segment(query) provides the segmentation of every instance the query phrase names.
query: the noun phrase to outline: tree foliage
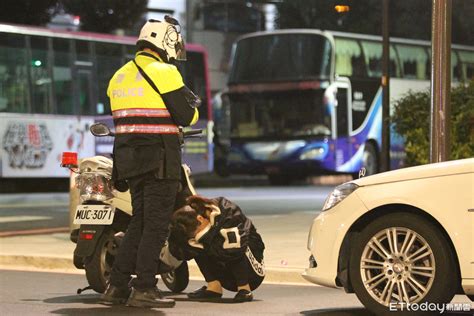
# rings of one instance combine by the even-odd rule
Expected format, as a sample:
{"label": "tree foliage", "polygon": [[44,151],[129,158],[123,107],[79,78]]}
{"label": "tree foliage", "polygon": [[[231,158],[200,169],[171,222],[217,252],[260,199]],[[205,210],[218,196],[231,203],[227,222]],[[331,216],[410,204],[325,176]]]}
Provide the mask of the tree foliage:
{"label": "tree foliage", "polygon": [[[277,28],[310,28],[368,34],[381,35],[382,11],[382,0],[286,0],[277,4],[278,13],[275,22]],[[390,35],[396,37],[430,40],[431,36],[431,20],[432,0],[412,0],[408,1],[390,0]],[[474,0],[452,0],[452,42],[456,43],[474,45]],[[335,5],[350,5],[350,11],[345,13],[336,13]]]}
{"label": "tree foliage", "polygon": [[117,29],[127,29],[133,26],[140,19],[147,9],[148,0],[63,0],[62,3],[67,12],[80,16],[81,20],[81,30],[105,33],[109,33]]}
{"label": "tree foliage", "polygon": [[2,0],[2,5],[0,11],[0,22],[9,23],[31,25],[43,25],[50,21],[51,16],[55,11],[51,9],[57,4],[58,0],[33,0],[35,1],[27,0]]}
{"label": "tree foliage", "polygon": [[[396,132],[400,134],[405,140],[405,149],[407,156],[404,163],[409,166],[429,163],[430,117],[430,91],[422,92],[410,92],[396,102],[394,114],[392,118]],[[471,83],[459,85],[451,90],[451,154],[450,159],[458,159],[474,157],[474,79]]]}

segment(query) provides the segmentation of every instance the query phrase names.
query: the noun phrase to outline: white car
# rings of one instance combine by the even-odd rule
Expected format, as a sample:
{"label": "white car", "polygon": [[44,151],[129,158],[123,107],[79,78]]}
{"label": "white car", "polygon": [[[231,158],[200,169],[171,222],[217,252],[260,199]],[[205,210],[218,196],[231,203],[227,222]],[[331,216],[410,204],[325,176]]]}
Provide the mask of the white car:
{"label": "white car", "polygon": [[355,293],[362,303],[377,315],[396,310],[409,310],[409,306],[434,303],[449,303],[455,294],[465,294],[474,301],[474,158],[470,158],[397,170],[363,178],[340,185],[329,195],[321,212],[312,223],[307,246],[311,253],[310,266],[302,275],[306,280],[323,286],[343,288],[349,293]]}

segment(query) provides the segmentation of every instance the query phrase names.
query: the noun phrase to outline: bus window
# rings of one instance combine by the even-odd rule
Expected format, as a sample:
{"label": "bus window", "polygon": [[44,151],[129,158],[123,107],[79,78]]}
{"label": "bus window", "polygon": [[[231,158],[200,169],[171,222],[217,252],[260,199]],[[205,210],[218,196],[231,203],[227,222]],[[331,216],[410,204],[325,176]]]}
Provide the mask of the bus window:
{"label": "bus window", "polygon": [[73,81],[74,89],[75,108],[74,113],[78,115],[95,115],[97,103],[93,101],[96,100],[93,96],[93,88],[97,85],[95,76],[93,76],[94,70],[93,66],[94,66],[91,55],[91,48],[92,42],[81,40],[74,41],[75,53],[74,67],[73,71],[74,83]]}
{"label": "bus window", "polygon": [[[382,43],[362,40],[361,43],[364,54],[365,60],[367,67],[367,72],[369,77],[374,78],[378,78],[382,76],[382,53],[383,49],[382,47]],[[394,47],[390,44],[390,75],[394,77],[400,77],[398,63],[396,57],[396,53]]]}
{"label": "bus window", "polygon": [[[451,50],[451,82],[460,81],[462,77],[462,69],[460,61],[457,53],[455,50]],[[431,77],[431,48],[427,48],[428,54],[428,58],[426,62],[426,79],[430,79]]]}
{"label": "bus window", "polygon": [[107,88],[110,80],[113,75],[122,65],[122,46],[118,44],[104,43],[95,43],[97,63],[98,83],[99,90],[98,91],[98,103],[96,107],[96,114],[103,114],[110,113],[110,104],[109,99],[107,96]]}
{"label": "bus window", "polygon": [[349,39],[335,38],[336,66],[336,74],[343,76],[365,77],[367,75],[365,62],[363,58],[361,49],[359,43],[353,39]]}
{"label": "bus window", "polygon": [[77,40],[76,42],[75,40],[76,60],[81,61],[91,61],[90,49],[89,44],[91,42],[81,40]]}
{"label": "bus window", "polygon": [[348,108],[347,110],[348,104],[348,89],[346,88],[338,87],[337,96],[337,137],[343,137],[348,135],[349,128],[348,127]]}
{"label": "bus window", "polygon": [[[241,138],[268,139],[278,140],[300,138],[308,138],[318,136],[323,137],[331,135],[330,115],[323,103],[323,90],[296,90],[294,91],[288,91],[269,93],[256,94],[252,95],[238,94],[229,94],[230,108],[230,133],[232,138]],[[347,89],[344,89],[345,98],[341,103],[345,100],[344,104],[346,116],[345,123],[347,136]],[[338,100],[339,98],[339,88],[338,90]]]}
{"label": "bus window", "polygon": [[125,51],[124,62],[122,63],[125,63],[129,61],[134,58],[137,51],[137,49],[135,45],[126,45],[125,47]]}
{"label": "bus window", "polygon": [[0,112],[4,112],[25,113],[29,112],[28,82],[25,41],[25,36],[17,34],[0,33]]}
{"label": "bus window", "polygon": [[199,108],[199,115],[200,119],[205,119],[208,117],[207,108],[207,101],[205,69],[204,58],[204,54],[199,52],[193,52],[187,51],[187,61],[179,64],[180,71],[183,77],[185,84],[197,95],[201,98],[202,104]]}
{"label": "bus window", "polygon": [[468,80],[474,79],[474,52],[472,51],[459,51],[459,56],[461,61],[462,67],[462,72],[464,76],[465,79]]}
{"label": "bus window", "polygon": [[53,113],[52,96],[52,79],[50,75],[50,60],[48,54],[48,38],[32,36],[30,39],[31,53],[30,69],[31,91],[32,107],[33,105],[32,113]]}
{"label": "bus window", "polygon": [[400,61],[401,66],[403,73],[404,78],[424,80],[429,79],[426,75],[426,70],[428,59],[428,53],[424,47],[418,47],[410,45],[403,45],[397,44],[396,47]]}
{"label": "bus window", "polygon": [[53,73],[55,102],[56,108],[58,114],[74,114],[73,91],[72,76],[71,65],[70,40],[55,38],[53,41],[54,61],[53,66]]}
{"label": "bus window", "polygon": [[331,49],[330,43],[328,39],[318,34],[300,34],[276,34],[244,38],[237,42],[233,61],[232,70],[229,77],[229,83],[269,82],[320,79],[329,79],[330,75]]}
{"label": "bus window", "polygon": [[458,53],[454,50],[452,50],[451,53],[451,75],[452,81],[460,81],[462,77],[462,68],[460,60],[458,56]]}
{"label": "bus window", "polygon": [[91,87],[92,79],[92,75],[90,69],[80,69],[77,73],[77,77],[75,78],[79,93],[79,112],[76,114],[83,115],[91,115],[95,114],[91,104],[92,100],[92,85]]}

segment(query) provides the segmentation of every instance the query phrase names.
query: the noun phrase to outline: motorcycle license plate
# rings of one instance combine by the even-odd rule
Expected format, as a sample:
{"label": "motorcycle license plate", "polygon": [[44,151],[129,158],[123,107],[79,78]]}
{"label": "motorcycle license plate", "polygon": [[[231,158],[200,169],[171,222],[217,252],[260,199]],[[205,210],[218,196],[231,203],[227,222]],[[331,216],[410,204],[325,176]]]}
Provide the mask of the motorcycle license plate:
{"label": "motorcycle license plate", "polygon": [[114,218],[114,214],[115,210],[113,206],[107,205],[78,205],[75,213],[73,222],[74,224],[101,225],[108,225],[112,224]]}

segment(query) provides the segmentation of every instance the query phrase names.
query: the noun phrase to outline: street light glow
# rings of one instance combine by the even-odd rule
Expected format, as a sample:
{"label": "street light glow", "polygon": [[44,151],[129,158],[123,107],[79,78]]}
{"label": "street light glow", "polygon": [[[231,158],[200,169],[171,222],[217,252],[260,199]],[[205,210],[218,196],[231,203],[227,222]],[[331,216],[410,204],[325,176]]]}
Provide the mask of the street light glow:
{"label": "street light glow", "polygon": [[346,5],[337,5],[334,7],[337,12],[340,13],[349,12],[350,10],[350,6]]}

